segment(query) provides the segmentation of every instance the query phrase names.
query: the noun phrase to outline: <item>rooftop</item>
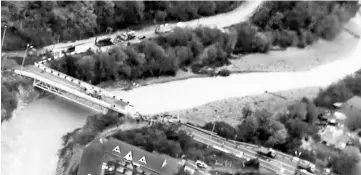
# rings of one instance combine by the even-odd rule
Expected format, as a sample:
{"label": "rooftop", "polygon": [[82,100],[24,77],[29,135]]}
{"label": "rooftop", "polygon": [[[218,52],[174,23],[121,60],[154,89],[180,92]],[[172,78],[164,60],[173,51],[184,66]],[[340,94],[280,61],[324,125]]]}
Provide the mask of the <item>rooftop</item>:
{"label": "rooftop", "polygon": [[122,141],[112,138],[108,140],[104,140],[102,141],[99,139],[92,141],[84,150],[78,172],[78,175],[89,175],[87,174],[96,175],[100,175],[100,170],[104,153],[107,152],[114,155],[120,159],[126,159],[133,162],[152,170],[158,172],[162,175],[162,174],[167,175],[177,172],[179,168],[183,165],[181,161],[166,155],[161,154],[151,153]]}
{"label": "rooftop", "polygon": [[356,113],[361,112],[361,97],[357,96],[355,96],[351,98],[341,105],[339,109],[337,111],[346,115],[346,116],[353,115],[351,114]]}
{"label": "rooftop", "polygon": [[339,148],[341,148],[345,146],[346,144],[350,139],[350,137],[349,132],[345,131],[344,129],[332,126],[327,126],[320,134],[321,138],[329,144],[332,144]]}

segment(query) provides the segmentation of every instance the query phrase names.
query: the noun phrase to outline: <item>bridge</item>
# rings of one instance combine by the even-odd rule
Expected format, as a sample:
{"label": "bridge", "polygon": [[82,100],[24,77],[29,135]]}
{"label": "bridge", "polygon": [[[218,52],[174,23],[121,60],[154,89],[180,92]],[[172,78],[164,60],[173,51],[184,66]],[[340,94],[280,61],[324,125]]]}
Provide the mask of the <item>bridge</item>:
{"label": "bridge", "polygon": [[[64,98],[104,114],[111,110],[122,114],[129,115],[135,118],[140,117],[140,116],[129,103],[130,102],[126,102],[121,98],[116,96],[98,87],[92,85],[88,83],[77,79],[60,72],[47,67],[42,64],[37,63],[33,66],[29,66],[25,67],[21,70],[15,70],[14,73],[21,75],[34,79],[34,86],[46,91]],[[91,96],[86,93],[85,89],[92,89],[99,92],[99,95],[101,95],[101,99],[96,98]]]}
{"label": "bridge", "polygon": [[[104,114],[110,110],[136,118],[140,118],[142,117],[129,103],[124,101],[123,99],[108,92],[103,89],[90,84],[45,66],[43,62],[39,62],[34,65],[25,67],[21,70],[17,69],[14,73],[34,79],[34,86],[84,106]],[[228,140],[219,136],[210,134],[210,132],[200,128],[187,124],[182,124],[186,129],[192,133],[194,139],[199,142],[213,146],[214,148],[226,153],[234,155],[241,158],[253,158],[257,157],[256,150],[261,146],[241,142]],[[309,163],[309,162],[301,160],[296,157],[276,151],[277,158],[270,161],[260,159],[261,165],[262,167],[282,175],[293,175],[297,168],[297,162],[301,161]],[[86,93],[85,88],[89,89],[93,89],[99,92],[102,97],[101,99],[96,98],[91,96]],[[150,119],[141,118],[148,121]],[[322,172],[319,168],[317,172]],[[301,174],[310,174],[305,172]]]}

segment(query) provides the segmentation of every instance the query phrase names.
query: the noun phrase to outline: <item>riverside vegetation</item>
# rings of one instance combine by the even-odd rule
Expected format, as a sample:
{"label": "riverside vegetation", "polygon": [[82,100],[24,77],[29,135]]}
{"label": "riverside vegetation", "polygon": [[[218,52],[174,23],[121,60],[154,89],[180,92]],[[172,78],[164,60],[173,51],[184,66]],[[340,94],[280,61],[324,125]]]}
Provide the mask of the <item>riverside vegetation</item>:
{"label": "riverside vegetation", "polygon": [[238,7],[243,1],[146,1],[33,1],[4,1],[1,6],[2,23],[1,27],[2,33],[6,24],[8,27],[7,34],[3,49],[6,50],[23,50],[27,43],[36,47],[40,47],[60,42],[77,40],[91,37],[97,34],[105,33],[106,31],[122,29],[129,27],[141,28],[145,25],[157,23],[192,20],[204,16],[209,16],[230,11]]}
{"label": "riverside vegetation", "polygon": [[[289,113],[280,112],[276,114],[266,109],[253,111],[246,107],[242,109],[243,116],[239,116],[245,121],[235,127],[223,122],[208,123],[201,127],[210,131],[215,123],[214,133],[225,138],[274,148],[278,150],[291,155],[296,151],[302,152],[301,158],[314,162],[317,160],[325,161],[327,167],[331,167],[334,172],[341,174],[349,174],[352,172],[359,161],[358,153],[361,148],[360,143],[356,140],[352,140],[355,146],[340,150],[333,147],[320,146],[315,151],[311,151],[301,148],[302,140],[312,140],[316,142],[321,141],[316,124],[317,117],[322,111],[318,107],[328,107],[329,100],[323,101],[325,96],[334,96],[351,93],[347,96],[338,97],[337,101],[344,102],[354,95],[360,95],[361,84],[359,79],[361,70],[356,75],[347,77],[344,79],[331,85],[327,88],[321,91],[314,100],[303,98],[298,103],[290,104],[287,108]],[[185,155],[192,159],[201,159],[211,164],[214,161],[210,155],[214,154],[227,159],[234,159],[219,153],[213,153],[211,150],[203,149],[203,145],[195,144],[193,140],[183,132],[173,132],[177,130],[177,125],[168,126],[161,124],[157,124],[153,126],[124,131],[119,131],[112,135],[114,137],[149,151],[154,151],[166,154],[175,157]],[[63,137],[64,145],[60,152],[60,157],[68,157],[67,152],[77,146],[83,146],[90,142],[101,132],[120,123],[123,123],[125,118],[118,118],[118,115],[110,113],[106,115],[96,115],[88,117],[86,125],[67,134]],[[353,125],[347,125],[351,131],[357,129],[361,128],[360,121],[356,127],[352,116],[349,123]]]}
{"label": "riverside vegetation", "polygon": [[129,80],[166,75],[174,76],[179,69],[183,69],[189,67],[196,73],[201,73],[202,68],[223,66],[229,63],[230,54],[265,53],[271,48],[276,47],[284,48],[291,47],[297,47],[302,48],[313,43],[318,39],[333,40],[343,29],[343,24],[355,15],[359,7],[356,1],[340,1],[318,2],[311,1],[289,2],[278,2],[270,1],[263,4],[259,11],[255,13],[249,21],[234,25],[228,28],[228,32],[223,32],[219,29],[206,27],[197,27],[196,29],[182,28],[175,28],[173,32],[161,35],[159,37],[143,41],[137,44],[125,46],[116,46],[108,51],[100,53],[90,53],[85,56],[79,55],[74,56],[68,55],[62,59],[52,62],[51,67],[66,74],[91,83],[95,85],[106,81]]}

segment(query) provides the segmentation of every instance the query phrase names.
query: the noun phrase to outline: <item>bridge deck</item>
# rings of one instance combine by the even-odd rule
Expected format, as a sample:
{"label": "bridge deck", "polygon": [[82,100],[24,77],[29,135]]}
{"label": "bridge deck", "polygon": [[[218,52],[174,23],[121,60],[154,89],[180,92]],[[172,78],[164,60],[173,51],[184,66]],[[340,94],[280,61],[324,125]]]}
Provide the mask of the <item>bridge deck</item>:
{"label": "bridge deck", "polygon": [[[78,84],[77,83],[77,79],[74,78],[74,82],[71,82],[62,78],[45,71],[43,73],[42,70],[34,66],[26,66],[28,67],[24,67],[23,71],[24,71],[35,74],[38,76],[58,84],[61,84],[70,88],[76,91],[86,94],[83,87],[82,87]],[[110,104],[116,104],[124,108],[127,104],[126,103],[119,100],[110,98],[108,97],[102,96],[102,98],[101,100]]]}

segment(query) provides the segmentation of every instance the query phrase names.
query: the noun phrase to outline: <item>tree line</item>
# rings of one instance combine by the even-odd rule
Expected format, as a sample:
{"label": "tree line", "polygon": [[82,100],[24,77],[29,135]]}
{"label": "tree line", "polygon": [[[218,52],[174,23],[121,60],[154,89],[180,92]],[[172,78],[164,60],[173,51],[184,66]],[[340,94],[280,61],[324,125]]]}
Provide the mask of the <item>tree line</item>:
{"label": "tree line", "polygon": [[5,25],[8,27],[3,49],[6,50],[23,50],[26,46],[26,44],[30,44],[36,47],[40,47],[59,42],[72,41],[91,37],[95,35],[113,30],[123,29],[128,27],[158,23],[162,23],[168,21],[182,21],[195,19],[204,16],[209,16],[230,11],[239,6],[243,2],[237,1],[32,1],[6,1],[1,4],[2,18],[2,22],[1,29],[3,34]]}
{"label": "tree line", "polygon": [[321,111],[318,111],[316,106],[313,101],[306,98],[304,98],[298,103],[288,106],[287,111],[275,114],[266,110],[267,109],[253,111],[246,107],[243,110],[243,122],[234,127],[224,122],[210,122],[205,124],[203,128],[210,131],[214,128],[214,133],[225,138],[273,148],[288,154],[293,155],[295,151],[302,152],[300,158],[305,159],[311,162],[315,162],[318,159],[326,162],[326,167],[331,167],[333,171],[339,174],[350,174],[350,172],[354,171],[360,159],[359,154],[361,147],[357,148],[358,141],[355,141],[356,147],[348,147],[343,150],[339,150],[332,147],[325,147],[320,151],[309,151],[300,147],[303,139],[308,140],[313,139],[316,143],[320,142],[320,136],[318,133],[318,128],[315,124],[317,118]]}
{"label": "tree line", "polygon": [[[235,53],[266,53],[273,46],[287,47],[292,46],[308,45],[313,43],[317,38],[330,39],[335,38],[327,36],[337,36],[338,32],[335,33],[335,27],[339,31],[340,25],[350,19],[354,14],[350,12],[359,6],[352,6],[354,2],[315,2],[311,1],[289,2],[273,2],[266,2],[262,9],[271,9],[267,13],[263,10],[261,10],[253,16],[250,22],[243,22],[228,28],[227,32],[223,32],[219,29],[206,27],[197,27],[196,29],[182,28],[175,28],[173,32],[165,34],[153,39],[143,41],[137,44],[125,46],[116,46],[108,51],[100,53],[96,53],[85,56],[78,55],[74,56],[67,55],[62,59],[52,62],[51,67],[57,70],[93,84],[97,84],[104,81],[124,79],[130,80],[163,75],[175,75],[179,69],[183,69],[190,66],[195,73],[200,73],[204,67],[218,67],[224,65],[229,64],[229,55]],[[336,25],[328,20],[330,14],[334,20],[338,20],[340,23]],[[306,17],[295,18],[290,14],[301,13]],[[275,22],[275,14],[282,15],[278,18],[278,23]],[[312,22],[307,22],[311,19]]]}
{"label": "tree line", "polygon": [[301,140],[305,137],[309,137],[319,141],[320,139],[317,133],[318,130],[314,124],[317,118],[318,113],[315,105],[308,98],[303,98],[301,101],[292,105],[288,106],[287,112],[283,112],[275,114],[265,109],[253,111],[247,107],[243,108],[242,115],[243,122],[234,127],[224,122],[206,123],[203,128],[211,131],[214,125],[215,127],[214,132],[221,136],[226,138],[268,147],[273,147],[283,152],[293,154],[296,149],[298,149],[301,144]]}
{"label": "tree line", "polygon": [[311,44],[319,38],[330,40],[334,39],[343,29],[343,24],[345,23],[356,14],[360,6],[357,1],[306,1],[299,2],[295,1],[277,1],[279,2],[270,1],[265,3],[264,6],[252,16],[251,22],[259,27],[260,31],[272,33],[272,44],[284,48],[290,46],[294,46],[302,48],[310,44]]}

